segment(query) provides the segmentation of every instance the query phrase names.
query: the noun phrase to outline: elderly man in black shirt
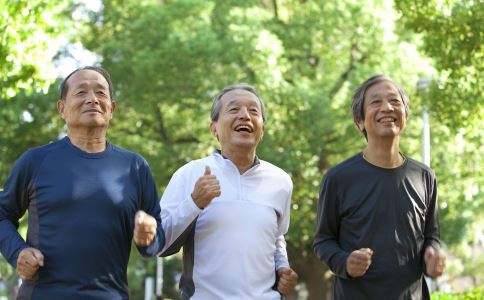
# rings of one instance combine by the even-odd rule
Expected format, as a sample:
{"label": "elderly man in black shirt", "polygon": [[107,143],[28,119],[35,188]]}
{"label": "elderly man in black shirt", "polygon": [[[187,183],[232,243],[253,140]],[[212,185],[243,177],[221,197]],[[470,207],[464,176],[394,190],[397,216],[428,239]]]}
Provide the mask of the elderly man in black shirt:
{"label": "elderly man in black shirt", "polygon": [[424,273],[433,278],[441,276],[445,268],[445,257],[440,250],[436,180],[433,171],[428,167],[402,154],[399,148],[400,136],[405,127],[409,109],[408,96],[398,84],[388,77],[378,75],[370,78],[359,87],[353,97],[352,109],[354,121],[367,140],[367,147],[361,152],[330,169],[323,180],[319,196],[317,231],[313,246],[318,257],[328,265],[335,275],[334,299],[431,299],[423,276]]}

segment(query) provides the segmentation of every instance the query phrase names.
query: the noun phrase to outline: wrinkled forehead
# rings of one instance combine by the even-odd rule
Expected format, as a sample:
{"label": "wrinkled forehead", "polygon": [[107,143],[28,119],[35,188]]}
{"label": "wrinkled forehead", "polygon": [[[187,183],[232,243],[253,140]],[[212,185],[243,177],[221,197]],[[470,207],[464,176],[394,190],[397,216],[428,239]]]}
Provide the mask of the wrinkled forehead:
{"label": "wrinkled forehead", "polygon": [[367,88],[365,93],[365,97],[372,97],[379,94],[384,93],[390,93],[398,95],[400,95],[398,88],[393,82],[387,80],[383,80],[383,81],[376,82]]}
{"label": "wrinkled forehead", "polygon": [[109,84],[103,75],[93,70],[80,70],[74,74],[69,78],[67,82],[69,89],[73,88],[86,87],[102,88],[108,90],[109,88]]}
{"label": "wrinkled forehead", "polygon": [[380,97],[385,95],[386,96],[392,96],[401,97],[401,95],[397,86],[392,82],[387,80],[382,80],[384,81],[377,82],[370,86],[369,86],[365,92],[365,99]]}

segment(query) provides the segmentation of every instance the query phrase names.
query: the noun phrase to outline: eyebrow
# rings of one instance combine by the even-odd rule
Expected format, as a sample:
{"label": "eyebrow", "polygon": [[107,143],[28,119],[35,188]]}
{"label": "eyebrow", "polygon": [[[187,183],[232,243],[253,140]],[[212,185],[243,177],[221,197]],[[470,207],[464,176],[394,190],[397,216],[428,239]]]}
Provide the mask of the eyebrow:
{"label": "eyebrow", "polygon": [[[100,83],[94,83],[94,88],[100,88],[104,90],[109,90],[109,88]],[[86,82],[83,82],[81,83],[77,86],[74,87],[74,89],[84,88],[90,85],[90,84]]]}
{"label": "eyebrow", "polygon": [[[228,107],[232,105],[235,105],[237,101],[241,100],[239,99],[232,99],[231,101],[230,99],[228,103],[226,103],[226,107]],[[255,100],[248,106],[255,106],[259,107],[260,105],[258,101],[256,100]]]}
{"label": "eyebrow", "polygon": [[[398,93],[391,92],[387,94],[388,96],[395,97],[400,97],[400,94]],[[378,97],[382,94],[373,94],[368,96],[370,97],[369,98],[373,99]]]}
{"label": "eyebrow", "polygon": [[227,107],[234,104],[237,100],[233,99],[235,100],[230,100],[226,105]]}

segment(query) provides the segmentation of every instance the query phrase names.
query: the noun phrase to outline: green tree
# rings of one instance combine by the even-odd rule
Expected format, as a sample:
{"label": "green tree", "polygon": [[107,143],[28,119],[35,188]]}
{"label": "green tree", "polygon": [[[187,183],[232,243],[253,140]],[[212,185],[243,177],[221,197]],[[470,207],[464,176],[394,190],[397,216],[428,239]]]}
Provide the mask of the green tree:
{"label": "green tree", "polygon": [[[482,20],[484,19],[484,5],[483,1],[458,0],[442,1],[438,0],[428,1],[414,1],[404,0],[395,2],[396,7],[401,14],[402,25],[406,28],[420,34],[423,40],[422,50],[435,61],[435,67],[439,72],[437,77],[438,83],[431,87],[429,101],[432,108],[439,112],[435,116],[440,121],[456,131],[463,127],[481,126],[484,116],[484,104],[482,92],[482,84],[484,69],[482,62],[484,58],[484,29]],[[443,102],[442,99],[450,99]]]}
{"label": "green tree", "polygon": [[63,34],[66,30],[65,15],[65,9],[69,3],[68,1],[26,0],[11,1],[1,0],[0,5],[0,46],[0,100],[5,101],[16,95],[20,90],[39,91],[43,90],[45,92],[49,85],[55,77],[55,70],[52,62],[53,58],[58,52],[62,42]]}
{"label": "green tree", "polygon": [[24,0],[14,1],[0,0],[0,62],[0,129],[0,182],[3,183],[13,163],[24,149],[39,144],[43,137],[41,132],[50,130],[51,121],[47,119],[52,116],[50,107],[44,116],[42,110],[46,107],[44,94],[48,93],[49,86],[55,80],[56,74],[53,60],[61,48],[69,21],[65,12],[69,1]]}

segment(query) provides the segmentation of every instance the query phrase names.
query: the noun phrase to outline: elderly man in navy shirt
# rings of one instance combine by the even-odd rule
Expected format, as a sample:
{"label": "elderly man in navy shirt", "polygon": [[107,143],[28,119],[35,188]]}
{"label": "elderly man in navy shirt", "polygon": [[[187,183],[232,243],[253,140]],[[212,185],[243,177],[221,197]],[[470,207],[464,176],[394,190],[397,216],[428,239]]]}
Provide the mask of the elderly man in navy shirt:
{"label": "elderly man in navy shirt", "polygon": [[[62,83],[57,108],[67,127],[67,136],[58,141],[28,150],[19,158],[10,174],[0,195],[0,251],[23,280],[17,299],[129,299],[127,280],[127,267],[132,239],[143,256],[155,256],[164,245],[164,233],[161,226],[160,211],[156,186],[147,162],[139,155],[112,145],[106,138],[107,129],[117,104],[112,98],[112,85],[109,74],[105,70],[95,67],[86,67],[72,72]],[[26,242],[18,233],[19,220],[27,210],[29,219]]]}

